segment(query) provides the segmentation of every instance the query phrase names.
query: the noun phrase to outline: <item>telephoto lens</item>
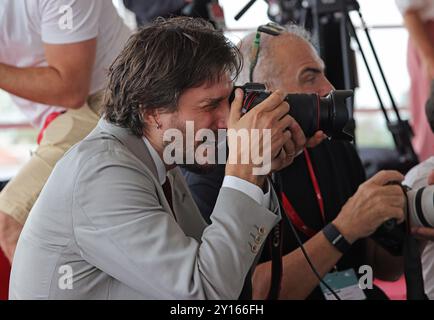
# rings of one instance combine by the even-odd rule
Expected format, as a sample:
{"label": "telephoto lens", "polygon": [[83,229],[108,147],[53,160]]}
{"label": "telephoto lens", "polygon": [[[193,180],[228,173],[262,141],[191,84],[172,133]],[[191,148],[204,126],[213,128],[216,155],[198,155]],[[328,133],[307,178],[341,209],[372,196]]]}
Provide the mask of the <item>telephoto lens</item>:
{"label": "telephoto lens", "polygon": [[[354,138],[347,132],[346,127],[350,119],[350,115],[345,101],[353,95],[353,91],[349,90],[335,90],[325,97],[321,97],[316,94],[289,94],[284,98],[290,106],[289,115],[293,117],[300,126],[307,138],[312,137],[317,131],[321,130],[330,138],[346,140],[351,140]],[[234,88],[241,88],[244,92],[244,96],[242,112],[245,113],[249,111],[268,97],[271,93],[266,90],[265,85],[258,83],[247,83],[243,86]],[[234,92],[230,99],[231,103],[234,97]]]}
{"label": "telephoto lens", "polygon": [[430,185],[422,188],[409,190],[407,193],[408,205],[408,215],[411,227],[423,227],[434,228],[434,185]]}

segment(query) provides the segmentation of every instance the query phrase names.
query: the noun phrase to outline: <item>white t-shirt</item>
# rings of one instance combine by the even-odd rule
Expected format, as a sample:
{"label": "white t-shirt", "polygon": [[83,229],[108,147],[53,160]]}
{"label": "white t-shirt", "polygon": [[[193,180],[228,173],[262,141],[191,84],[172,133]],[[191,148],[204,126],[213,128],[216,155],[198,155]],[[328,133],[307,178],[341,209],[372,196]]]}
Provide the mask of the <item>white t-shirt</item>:
{"label": "white t-shirt", "polygon": [[[429,240],[422,254],[421,258],[422,262],[425,291],[430,300],[434,300],[434,242]],[[430,157],[430,158],[421,163],[408,172],[403,183],[414,189],[418,189],[427,185],[427,180],[429,175],[434,169],[434,157]]]}
{"label": "white t-shirt", "polygon": [[430,20],[434,20],[434,1],[432,0],[395,0],[396,3],[401,13],[404,14],[406,11],[410,9],[418,11],[422,20],[425,21]]}
{"label": "white t-shirt", "polygon": [[[96,57],[92,75],[90,93],[94,93],[104,88],[108,68],[123,47],[131,32],[124,24],[110,0],[0,0],[0,62],[17,67],[36,67],[47,66],[44,51],[43,44],[67,44],[79,42],[96,38],[97,42]],[[36,103],[13,96],[14,101],[35,127],[41,127],[47,115],[52,112],[65,109],[57,106],[50,106]]]}

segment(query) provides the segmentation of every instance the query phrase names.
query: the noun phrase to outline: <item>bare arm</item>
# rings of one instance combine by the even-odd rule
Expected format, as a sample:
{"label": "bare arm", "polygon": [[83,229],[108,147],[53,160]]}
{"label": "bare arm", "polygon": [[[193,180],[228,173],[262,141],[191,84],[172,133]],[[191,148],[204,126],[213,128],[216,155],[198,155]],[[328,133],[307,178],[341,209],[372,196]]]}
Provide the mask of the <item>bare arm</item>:
{"label": "bare arm", "polygon": [[[404,218],[404,196],[400,187],[395,185],[385,185],[391,181],[402,181],[403,177],[400,173],[392,171],[382,171],[361,185],[354,196],[348,200],[333,223],[349,243],[353,243],[357,240],[368,237],[384,222],[395,217],[400,224]],[[297,249],[283,257],[283,271],[282,286],[279,298],[284,299],[305,299],[317,285],[319,281],[312,271],[300,249]],[[325,237],[321,231],[304,244],[307,253],[319,274],[323,276],[333,268],[342,255]],[[268,292],[271,277],[270,262],[256,266],[253,281],[253,297],[257,299],[264,299]]]}
{"label": "bare arm", "polygon": [[96,39],[92,39],[85,41],[71,44],[51,45],[45,44],[45,54],[48,65],[47,67],[37,67],[19,68],[0,63],[0,88],[16,96],[43,104],[61,106],[68,108],[80,108],[84,103],[89,93],[91,80],[92,71],[95,59],[96,49]]}
{"label": "bare arm", "polygon": [[[319,280],[314,274],[309,265],[300,248],[283,257],[283,267],[282,288],[280,294],[280,299],[305,299],[314,289],[319,284]],[[378,245],[372,239],[367,239],[367,253],[368,259],[367,263],[372,266],[376,278],[385,281],[397,281],[403,272],[403,261],[402,257],[394,257]],[[305,249],[319,274],[322,278],[334,267],[342,256],[340,252],[328,242],[322,232],[320,232],[309,241],[305,243]],[[271,280],[271,261],[257,266],[255,270],[253,281],[253,298],[262,300],[267,297]]]}
{"label": "bare arm", "polygon": [[417,11],[412,10],[408,10],[404,15],[404,21],[405,25],[409,32],[409,34],[417,49],[421,57],[427,68],[428,74],[431,78],[434,78],[434,46],[425,28],[424,24],[419,15]]}
{"label": "bare arm", "polygon": [[[310,267],[300,248],[283,257],[282,287],[280,293],[279,299],[305,299],[320,282],[313,272]],[[322,277],[332,269],[341,257],[342,255],[325,237],[322,232],[318,232],[313,238],[306,242],[304,246],[313,264],[320,275]],[[253,299],[266,299],[271,281],[271,262],[267,262],[257,266],[253,278]]]}

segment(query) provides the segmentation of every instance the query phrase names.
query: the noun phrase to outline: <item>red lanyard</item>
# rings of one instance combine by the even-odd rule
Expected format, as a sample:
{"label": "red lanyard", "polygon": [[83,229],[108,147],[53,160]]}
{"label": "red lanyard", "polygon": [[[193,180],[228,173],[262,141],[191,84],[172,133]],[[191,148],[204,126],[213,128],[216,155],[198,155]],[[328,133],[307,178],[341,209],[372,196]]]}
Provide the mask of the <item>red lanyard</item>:
{"label": "red lanyard", "polygon": [[[293,207],[284,192],[282,192],[282,201],[283,207],[285,212],[296,228],[310,238],[314,236],[318,232],[307,226]],[[326,224],[325,212],[324,208],[324,204],[320,188],[316,177],[313,168],[310,156],[306,149],[304,149],[304,153],[310,177],[316,196],[317,201],[321,214],[324,225]]]}

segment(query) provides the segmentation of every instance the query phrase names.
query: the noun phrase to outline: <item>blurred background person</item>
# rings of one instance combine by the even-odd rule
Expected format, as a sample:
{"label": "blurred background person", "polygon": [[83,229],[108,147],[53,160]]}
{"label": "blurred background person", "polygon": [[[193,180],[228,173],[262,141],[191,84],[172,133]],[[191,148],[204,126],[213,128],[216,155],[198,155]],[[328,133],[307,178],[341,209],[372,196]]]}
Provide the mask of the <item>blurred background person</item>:
{"label": "blurred background person", "polygon": [[[417,227],[419,228],[413,228],[413,234],[422,241],[422,248],[423,248],[421,257],[422,263],[424,281],[425,291],[429,299],[434,300],[434,229]],[[403,183],[413,189],[418,189],[430,185],[434,185],[434,156],[431,157],[422,162],[408,172]],[[431,83],[431,92],[430,97],[425,106],[426,116],[432,132],[434,132],[434,79]],[[433,241],[424,241],[428,239]]]}
{"label": "blurred background person", "polygon": [[411,82],[410,93],[410,107],[413,130],[414,134],[413,144],[421,162],[434,155],[434,135],[429,126],[424,110],[425,103],[428,100],[431,80],[434,79],[434,1],[430,0],[395,0],[398,7],[403,15],[405,25],[409,33],[408,52],[408,68]]}
{"label": "blurred background person", "polygon": [[122,0],[126,8],[134,13],[136,18],[137,26],[140,27],[151,22],[156,18],[161,16],[163,17],[176,16],[181,15],[183,9],[187,4],[192,2],[187,0],[161,0],[157,1],[153,0]]}
{"label": "blurred background person", "polygon": [[117,13],[111,1],[99,0],[92,1],[82,0],[36,0],[28,1],[0,0],[0,88],[10,94],[15,104],[27,117],[30,123],[40,130],[38,141],[39,146],[29,161],[7,185],[0,194],[0,248],[8,259],[12,260],[19,235],[31,209],[55,164],[70,147],[85,137],[95,126],[99,118],[99,108],[109,66],[121,49],[131,33]]}
{"label": "blurred background person", "polygon": [[160,1],[146,0],[122,0],[125,8],[134,13],[137,27],[141,27],[154,21],[157,17],[161,17],[165,18],[179,16],[199,17],[207,20],[212,23],[214,27],[220,30],[225,29],[225,22],[223,10],[218,0],[164,0]]}

